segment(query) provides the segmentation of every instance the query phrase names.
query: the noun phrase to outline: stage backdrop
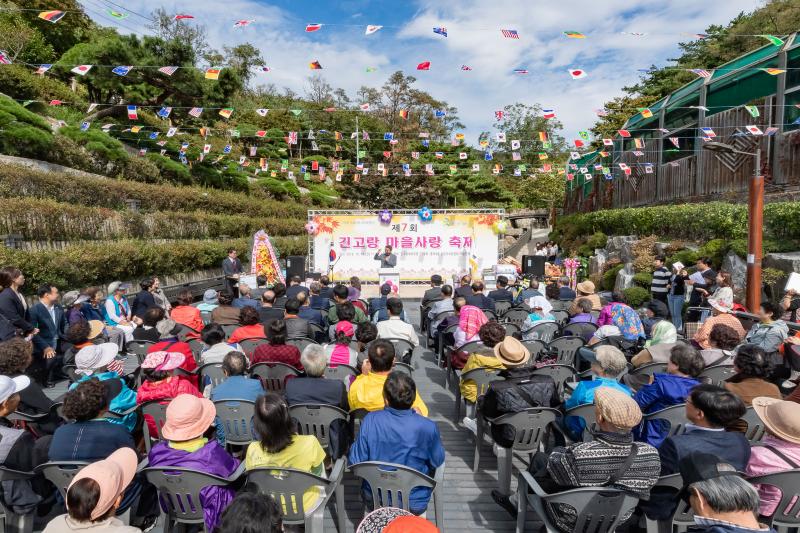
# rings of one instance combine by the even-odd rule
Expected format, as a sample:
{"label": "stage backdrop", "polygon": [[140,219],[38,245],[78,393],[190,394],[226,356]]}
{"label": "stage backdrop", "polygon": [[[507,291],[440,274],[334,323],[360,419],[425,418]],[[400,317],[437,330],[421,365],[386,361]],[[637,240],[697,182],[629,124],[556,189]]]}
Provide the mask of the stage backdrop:
{"label": "stage backdrop", "polygon": [[[500,243],[494,224],[503,218],[504,210],[491,209],[475,210],[450,210],[433,211],[433,219],[426,222],[421,221],[416,210],[395,210],[390,223],[381,223],[377,212],[337,210],[309,211],[308,218],[316,227],[316,233],[309,236],[309,265],[314,272],[327,273],[334,262],[333,277],[340,280],[355,276],[368,281],[377,281],[380,263],[372,258],[378,252],[382,252],[386,244],[392,245],[402,283],[428,281],[431,275],[440,274],[448,279],[452,274],[479,273],[482,269],[491,267],[497,263]],[[330,261],[332,248],[338,261]]]}

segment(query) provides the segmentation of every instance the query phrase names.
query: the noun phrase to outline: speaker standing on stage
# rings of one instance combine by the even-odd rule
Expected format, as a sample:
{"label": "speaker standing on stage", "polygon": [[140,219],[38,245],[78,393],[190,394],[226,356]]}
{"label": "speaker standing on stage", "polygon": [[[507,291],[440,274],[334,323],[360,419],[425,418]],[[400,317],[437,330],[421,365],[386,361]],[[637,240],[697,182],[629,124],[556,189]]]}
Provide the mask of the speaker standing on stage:
{"label": "speaker standing on stage", "polygon": [[222,267],[225,278],[227,288],[236,298],[238,295],[238,286],[239,278],[243,270],[241,261],[237,257],[237,253],[235,249],[229,249],[227,258],[223,260]]}
{"label": "speaker standing on stage", "polygon": [[392,253],[392,247],[387,245],[384,250],[383,255],[379,252],[374,255],[374,260],[381,260],[381,268],[394,268],[397,264],[397,259],[396,255]]}

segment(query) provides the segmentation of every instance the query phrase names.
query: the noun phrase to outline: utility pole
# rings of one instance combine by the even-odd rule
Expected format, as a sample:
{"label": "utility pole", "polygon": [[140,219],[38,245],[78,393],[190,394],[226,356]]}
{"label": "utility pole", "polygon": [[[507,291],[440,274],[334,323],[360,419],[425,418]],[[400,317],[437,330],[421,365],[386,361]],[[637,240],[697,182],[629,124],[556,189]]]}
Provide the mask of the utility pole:
{"label": "utility pole", "polygon": [[764,177],[761,173],[761,147],[755,151],[755,170],[754,175],[749,184],[748,215],[748,248],[746,280],[746,301],[748,309],[751,313],[757,313],[761,302],[762,278],[762,258],[763,252],[762,245],[763,229],[764,189]]}

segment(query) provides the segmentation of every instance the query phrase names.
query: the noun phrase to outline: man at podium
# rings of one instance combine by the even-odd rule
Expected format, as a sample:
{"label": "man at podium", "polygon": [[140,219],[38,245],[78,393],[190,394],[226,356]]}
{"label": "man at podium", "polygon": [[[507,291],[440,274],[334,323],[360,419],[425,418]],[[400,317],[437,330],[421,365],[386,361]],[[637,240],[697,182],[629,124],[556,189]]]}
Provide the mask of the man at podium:
{"label": "man at podium", "polygon": [[389,245],[386,245],[383,254],[379,252],[375,254],[374,259],[381,261],[380,269],[388,268],[392,268],[396,267],[397,263],[397,259],[396,255],[392,253],[393,248]]}

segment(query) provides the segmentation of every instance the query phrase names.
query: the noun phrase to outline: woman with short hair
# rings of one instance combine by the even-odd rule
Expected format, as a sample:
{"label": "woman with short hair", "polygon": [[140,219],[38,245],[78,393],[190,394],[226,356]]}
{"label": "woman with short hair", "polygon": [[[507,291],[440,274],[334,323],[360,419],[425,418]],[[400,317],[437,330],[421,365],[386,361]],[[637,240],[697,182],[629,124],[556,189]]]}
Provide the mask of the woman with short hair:
{"label": "woman with short hair", "polygon": [[286,343],[287,339],[287,333],[285,321],[281,320],[275,320],[270,322],[267,328],[267,335],[268,343],[259,345],[253,352],[252,363],[271,362],[280,362],[294,367],[300,371],[304,371],[300,359],[301,354],[297,347]]}

